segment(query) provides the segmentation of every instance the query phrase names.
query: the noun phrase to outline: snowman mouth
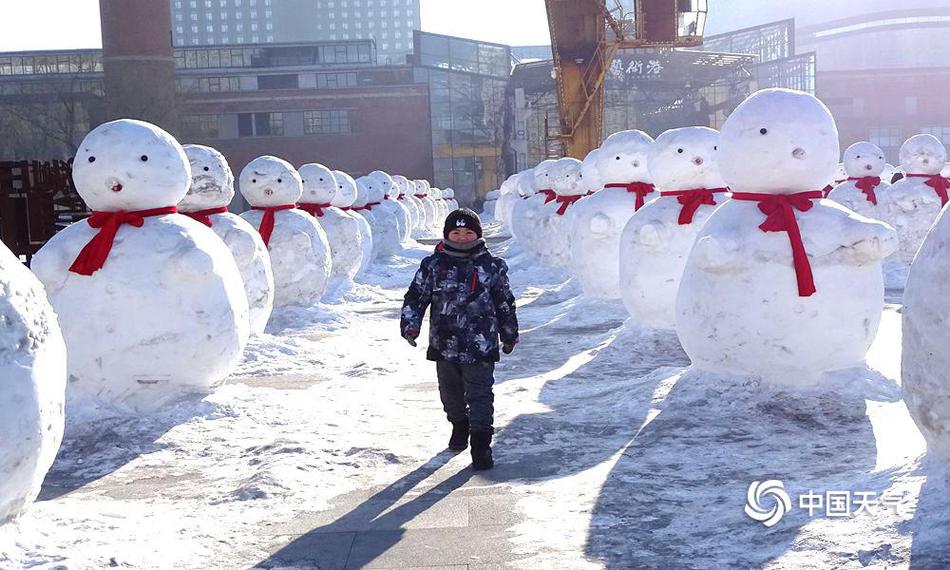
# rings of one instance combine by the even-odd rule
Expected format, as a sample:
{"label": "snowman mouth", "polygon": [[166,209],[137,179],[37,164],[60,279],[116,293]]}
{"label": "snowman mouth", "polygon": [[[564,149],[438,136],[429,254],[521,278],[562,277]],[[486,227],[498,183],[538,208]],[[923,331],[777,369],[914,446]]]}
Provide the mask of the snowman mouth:
{"label": "snowman mouth", "polygon": [[704,160],[700,157],[695,157],[692,162],[693,162],[693,164],[697,166],[701,166],[704,162]]}
{"label": "snowman mouth", "polygon": [[112,191],[117,193],[122,191],[123,187],[123,185],[122,184],[118,182],[114,182],[111,187]]}
{"label": "snowman mouth", "polygon": [[264,190],[264,194],[267,196],[271,196],[275,193],[274,192],[272,189],[268,188]]}

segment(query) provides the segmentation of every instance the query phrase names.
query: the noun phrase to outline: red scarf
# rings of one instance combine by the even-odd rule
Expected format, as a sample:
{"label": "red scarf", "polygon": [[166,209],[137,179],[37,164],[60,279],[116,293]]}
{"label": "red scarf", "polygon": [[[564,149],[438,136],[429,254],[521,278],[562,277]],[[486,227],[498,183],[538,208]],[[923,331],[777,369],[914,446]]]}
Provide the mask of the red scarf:
{"label": "red scarf", "polygon": [[874,205],[878,204],[875,190],[882,182],[880,177],[851,177],[847,179],[855,182],[855,186],[864,193],[868,201]]}
{"label": "red scarf", "polygon": [[645,205],[645,196],[655,191],[654,185],[652,184],[641,182],[633,182],[631,183],[613,183],[605,185],[604,188],[620,188],[624,189],[628,192],[636,194],[636,200],[635,211],[637,211]]}
{"label": "red scarf", "polygon": [[366,204],[363,208],[364,209],[370,211],[371,211],[373,207],[381,204],[381,202],[371,202]]}
{"label": "red scarf", "polygon": [[123,225],[130,225],[140,229],[144,224],[144,218],[177,213],[177,206],[166,207],[139,211],[123,212],[105,212],[95,211],[87,220],[88,226],[100,230],[82,249],[68,271],[81,275],[90,276],[103,267],[111,251],[113,243],[119,229]]}
{"label": "red scarf", "polygon": [[677,197],[678,201],[683,207],[679,215],[678,221],[679,225],[688,225],[692,223],[695,213],[701,205],[708,205],[713,206],[717,205],[715,198],[715,194],[729,192],[727,187],[708,189],[704,188],[676,191],[665,191],[660,193],[661,197]]}
{"label": "red scarf", "polygon": [[786,232],[789,237],[800,297],[809,297],[816,292],[812,271],[796,217],[795,210],[806,212],[812,209],[813,205],[812,200],[822,199],[822,191],[810,191],[786,195],[751,193],[733,193],[732,200],[759,202],[758,209],[768,217],[759,227],[764,232]]}
{"label": "red scarf", "polygon": [[415,194],[414,196],[417,198],[422,199],[428,197],[428,194]]}
{"label": "red scarf", "polygon": [[569,207],[585,196],[583,195],[578,195],[574,196],[559,196],[556,198],[556,202],[561,205],[557,211],[557,215],[562,216],[564,215]]}
{"label": "red scarf", "polygon": [[397,198],[397,200],[405,200],[405,196],[404,194],[400,194]]}
{"label": "red scarf", "polygon": [[297,208],[302,210],[316,217],[324,217],[324,210],[333,206],[329,203],[298,203]]}
{"label": "red scarf", "polygon": [[212,220],[210,216],[214,214],[226,213],[228,210],[227,206],[191,212],[183,212],[183,214],[209,227],[212,227]]}
{"label": "red scarf", "polygon": [[262,211],[264,212],[259,229],[259,232],[266,246],[269,246],[269,242],[273,232],[275,223],[275,213],[278,211],[296,209],[296,204],[285,205],[272,207],[252,207],[253,210]]}
{"label": "red scarf", "polygon": [[929,179],[925,184],[933,189],[941,199],[942,205],[946,205],[948,201],[948,189],[950,189],[950,179],[944,177],[939,174],[935,175],[917,174],[908,174],[907,177],[918,178],[927,178]]}
{"label": "red scarf", "polygon": [[545,205],[557,199],[557,193],[552,189],[544,189],[538,191],[538,194],[545,194],[546,198],[544,203]]}

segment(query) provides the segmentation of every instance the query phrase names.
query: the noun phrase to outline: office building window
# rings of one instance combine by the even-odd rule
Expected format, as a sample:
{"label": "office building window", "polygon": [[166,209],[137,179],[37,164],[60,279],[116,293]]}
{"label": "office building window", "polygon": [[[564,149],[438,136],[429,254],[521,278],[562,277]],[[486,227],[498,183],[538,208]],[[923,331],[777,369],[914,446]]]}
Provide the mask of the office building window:
{"label": "office building window", "polygon": [[294,74],[284,74],[280,75],[264,75],[258,76],[258,88],[262,90],[277,89],[295,89],[299,87],[298,75]]}
{"label": "office building window", "polygon": [[332,110],[317,110],[304,112],[304,132],[309,135],[326,134],[347,134],[351,132],[350,110],[343,110],[336,109]]}
{"label": "office building window", "polygon": [[184,115],[182,125],[185,136],[192,139],[212,139],[220,137],[219,128],[219,116],[214,114],[204,114],[200,115]]}
{"label": "office building window", "polygon": [[283,113],[263,112],[265,113],[243,113],[238,115],[238,133],[240,137],[283,136],[284,132]]}

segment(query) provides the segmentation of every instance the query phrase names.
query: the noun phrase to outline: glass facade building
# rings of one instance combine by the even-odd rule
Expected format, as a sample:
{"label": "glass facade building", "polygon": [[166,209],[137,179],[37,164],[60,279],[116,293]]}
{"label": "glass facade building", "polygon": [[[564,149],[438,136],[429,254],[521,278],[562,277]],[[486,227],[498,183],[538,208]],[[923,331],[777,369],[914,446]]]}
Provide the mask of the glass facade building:
{"label": "glass facade building", "polygon": [[416,31],[414,40],[415,48],[413,57],[415,81],[429,85],[434,163],[434,187],[454,189],[461,202],[474,203],[490,191],[498,188],[506,175],[504,159],[506,92],[511,72],[511,52],[510,47]]}

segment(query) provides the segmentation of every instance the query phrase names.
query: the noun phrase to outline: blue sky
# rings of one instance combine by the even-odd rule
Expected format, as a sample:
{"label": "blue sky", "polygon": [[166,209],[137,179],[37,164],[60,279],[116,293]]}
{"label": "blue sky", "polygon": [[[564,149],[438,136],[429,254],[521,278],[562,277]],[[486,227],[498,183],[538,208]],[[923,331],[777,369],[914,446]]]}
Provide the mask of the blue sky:
{"label": "blue sky", "polygon": [[[543,0],[422,0],[422,17],[423,29],[434,32],[514,45],[531,45],[548,43],[548,31]],[[98,0],[0,0],[0,51],[6,51],[100,47],[98,8]]]}

